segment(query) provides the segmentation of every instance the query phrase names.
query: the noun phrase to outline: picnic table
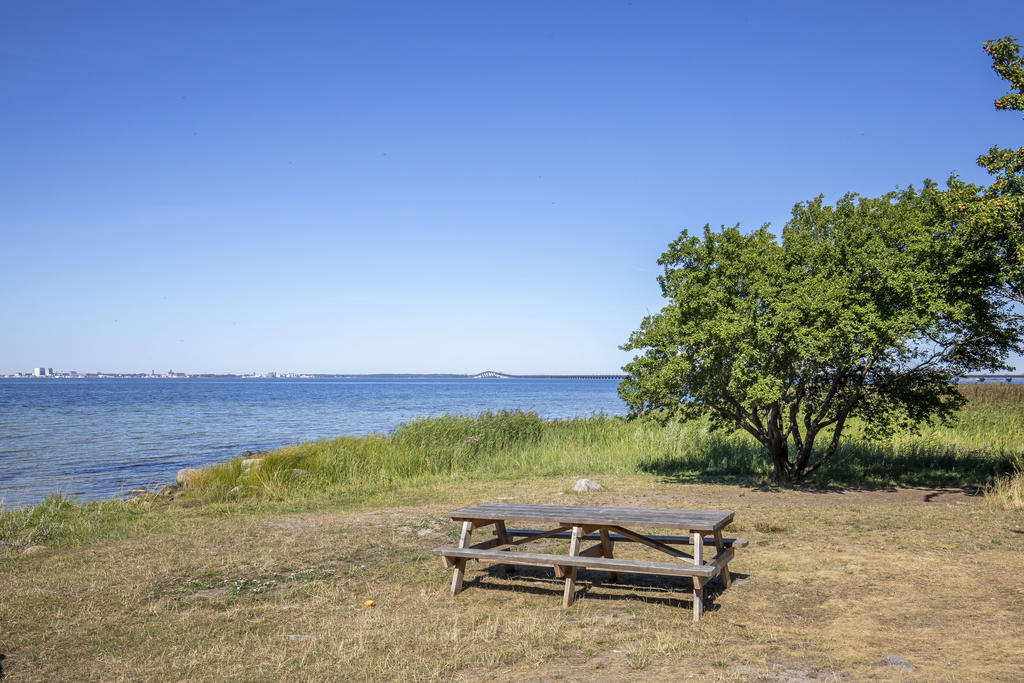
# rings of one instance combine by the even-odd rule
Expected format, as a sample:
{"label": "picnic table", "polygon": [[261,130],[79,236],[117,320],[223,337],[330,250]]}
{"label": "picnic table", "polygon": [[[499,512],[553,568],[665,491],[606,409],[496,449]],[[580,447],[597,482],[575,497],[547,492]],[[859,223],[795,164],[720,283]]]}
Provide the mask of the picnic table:
{"label": "picnic table", "polygon": [[[575,601],[577,570],[582,569],[605,571],[610,581],[615,581],[617,572],[692,577],[694,621],[698,621],[703,613],[703,587],[718,575],[726,589],[731,583],[728,565],[738,547],[746,547],[746,539],[723,538],[723,529],[734,519],[732,511],[487,503],[451,512],[451,519],[463,523],[458,547],[437,547],[432,552],[441,556],[446,566],[455,569],[450,591],[454,597],[461,591],[468,559],[505,566],[510,573],[516,565],[553,567],[556,578],[564,578],[563,607],[569,607]],[[664,562],[613,558],[614,543],[640,543],[671,556],[674,561]],[[569,539],[568,552],[564,554],[521,552],[511,550],[523,544],[547,538]],[[557,525],[547,530],[510,528],[505,524],[511,520]],[[628,527],[686,530],[686,535],[656,535],[635,531]],[[493,537],[471,545],[470,538],[474,530],[494,525]],[[714,545],[717,554],[705,561],[704,548],[705,543]],[[692,545],[691,553],[686,553],[676,546]],[[583,542],[592,540],[597,543],[581,550]]]}

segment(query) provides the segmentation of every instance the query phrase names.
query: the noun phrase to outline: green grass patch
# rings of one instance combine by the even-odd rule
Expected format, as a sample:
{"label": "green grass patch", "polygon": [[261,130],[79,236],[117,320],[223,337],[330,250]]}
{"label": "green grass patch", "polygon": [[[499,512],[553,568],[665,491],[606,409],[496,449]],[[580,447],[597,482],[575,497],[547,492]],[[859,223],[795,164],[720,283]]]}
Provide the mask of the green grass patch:
{"label": "green grass patch", "polygon": [[67,545],[102,535],[108,536],[131,532],[154,522],[153,510],[120,500],[109,500],[84,503],[79,503],[72,497],[65,497],[59,494],[52,494],[36,506],[15,510],[0,509],[0,548],[17,551],[36,545],[53,546]]}

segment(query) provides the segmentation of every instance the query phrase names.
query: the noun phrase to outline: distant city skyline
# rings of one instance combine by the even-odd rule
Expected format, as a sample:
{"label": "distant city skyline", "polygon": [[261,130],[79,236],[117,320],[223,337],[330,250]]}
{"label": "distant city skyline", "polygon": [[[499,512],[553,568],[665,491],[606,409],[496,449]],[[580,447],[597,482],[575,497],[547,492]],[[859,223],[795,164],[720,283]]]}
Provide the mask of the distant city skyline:
{"label": "distant city skyline", "polygon": [[823,193],[830,202],[849,190],[871,195],[957,172],[968,182],[989,182],[974,160],[993,145],[1020,147],[1024,121],[991,105],[1006,86],[993,72],[981,42],[1010,33],[1024,39],[1024,5],[1016,1],[711,4],[660,2],[408,3],[383,1],[332,3],[5,3],[0,6],[0,150],[0,374],[22,373],[45,363],[82,372],[97,368],[139,373],[166,367],[207,372],[466,373],[492,368],[524,374],[616,374],[631,355],[618,349],[645,316],[661,309],[657,259],[682,228],[699,232],[704,224],[782,227],[793,204]]}
{"label": "distant city skyline", "polygon": [[[55,372],[48,368],[49,374],[24,373],[0,374],[0,379],[106,379],[110,378],[133,379],[203,379],[214,378],[269,379],[388,378],[392,379],[413,378],[456,379],[537,379],[620,380],[626,378],[625,374],[603,373],[596,374],[572,373],[524,374],[487,371],[472,373],[312,373],[281,373],[277,371],[242,373],[177,372],[169,369],[166,373],[121,373],[113,371],[100,371],[88,373],[68,372]],[[1024,383],[1024,373],[1010,371],[990,373],[972,373],[954,378],[960,383]]]}
{"label": "distant city skyline", "polygon": [[65,370],[43,367],[37,367],[30,370],[11,373],[0,373],[0,377],[38,377],[42,378],[63,377],[112,376],[135,377],[209,377],[216,376],[282,378],[294,377],[353,376],[433,376],[456,377],[506,377],[511,378],[552,376],[563,377],[573,376],[588,377],[626,377],[621,373],[523,373],[490,369],[467,372],[385,372],[373,373],[304,371],[298,372],[293,371],[283,372],[275,370],[252,371],[241,373],[221,372],[205,370],[201,371],[178,371],[171,369],[160,371],[153,369],[147,372],[121,371],[109,368],[89,371]]}

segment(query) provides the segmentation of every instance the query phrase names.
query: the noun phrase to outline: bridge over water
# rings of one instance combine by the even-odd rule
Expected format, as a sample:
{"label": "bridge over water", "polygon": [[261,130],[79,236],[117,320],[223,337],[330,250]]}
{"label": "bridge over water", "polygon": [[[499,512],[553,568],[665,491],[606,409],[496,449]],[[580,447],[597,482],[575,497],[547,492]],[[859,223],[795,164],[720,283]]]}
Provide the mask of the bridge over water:
{"label": "bridge over water", "polygon": [[977,383],[994,382],[1017,383],[1024,383],[1024,374],[973,374],[971,375],[965,375],[958,378],[959,383]]}
{"label": "bridge over water", "polygon": [[623,374],[597,374],[593,375],[585,374],[574,374],[558,375],[554,374],[542,375],[515,375],[502,372],[488,370],[474,375],[473,378],[478,379],[589,379],[612,380],[619,380],[623,379],[627,376]]}
{"label": "bridge over water", "polygon": [[[518,375],[488,370],[472,376],[476,379],[578,379],[621,380],[625,378],[626,374],[574,374]],[[962,376],[957,379],[959,383],[984,383],[989,382],[1024,383],[1024,374],[972,374]]]}

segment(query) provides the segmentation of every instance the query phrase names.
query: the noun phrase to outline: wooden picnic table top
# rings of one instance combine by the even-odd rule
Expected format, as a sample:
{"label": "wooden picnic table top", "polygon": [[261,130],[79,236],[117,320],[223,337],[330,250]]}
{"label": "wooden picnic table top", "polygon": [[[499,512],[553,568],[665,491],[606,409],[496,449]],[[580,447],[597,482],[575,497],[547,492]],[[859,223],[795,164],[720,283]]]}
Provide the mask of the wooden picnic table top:
{"label": "wooden picnic table top", "polygon": [[633,524],[648,527],[659,527],[685,529],[692,531],[714,533],[723,529],[734,518],[734,512],[727,510],[694,510],[614,507],[606,506],[595,507],[560,505],[513,504],[504,503],[486,503],[451,512],[451,519],[457,521],[508,520],[524,520],[571,525],[611,526]]}

